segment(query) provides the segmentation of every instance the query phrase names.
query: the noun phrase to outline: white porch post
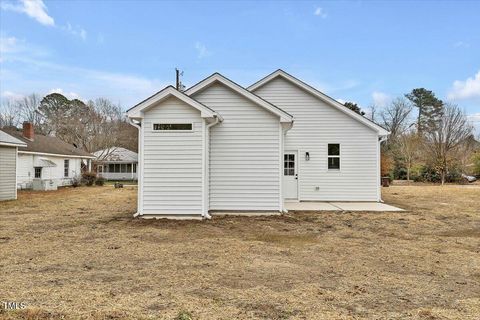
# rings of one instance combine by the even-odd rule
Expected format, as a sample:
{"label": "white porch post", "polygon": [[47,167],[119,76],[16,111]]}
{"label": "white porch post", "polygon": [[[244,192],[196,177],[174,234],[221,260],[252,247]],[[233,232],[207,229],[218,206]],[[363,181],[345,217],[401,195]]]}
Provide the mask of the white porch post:
{"label": "white porch post", "polygon": [[88,164],[88,171],[91,172],[91,159],[89,159],[87,160]]}
{"label": "white porch post", "polygon": [[133,169],[133,163],[131,163],[131,180],[134,180]]}

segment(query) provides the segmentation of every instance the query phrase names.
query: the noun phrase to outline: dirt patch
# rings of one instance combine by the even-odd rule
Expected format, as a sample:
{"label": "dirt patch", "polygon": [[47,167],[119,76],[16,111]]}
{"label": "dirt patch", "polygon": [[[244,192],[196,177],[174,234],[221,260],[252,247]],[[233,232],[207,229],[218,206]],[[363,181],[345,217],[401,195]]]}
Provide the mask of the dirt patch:
{"label": "dirt patch", "polygon": [[193,319],[476,319],[480,313],[480,212],[478,208],[480,189],[451,186],[395,186],[383,189],[385,202],[405,208],[408,212],[307,212],[267,217],[217,217],[208,221],[170,221],[133,219],[136,203],[136,189],[120,189],[97,187],[68,188],[53,192],[20,192],[18,201],[0,202],[0,282],[2,286],[0,301],[26,302],[27,309],[19,311],[5,310],[0,304],[0,319],[174,319],[188,316]]}

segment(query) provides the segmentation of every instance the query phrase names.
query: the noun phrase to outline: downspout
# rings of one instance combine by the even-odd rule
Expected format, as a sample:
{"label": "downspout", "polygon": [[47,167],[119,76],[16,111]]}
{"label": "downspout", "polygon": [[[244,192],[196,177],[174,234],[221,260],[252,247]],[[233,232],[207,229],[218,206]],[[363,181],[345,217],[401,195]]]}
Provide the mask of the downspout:
{"label": "downspout", "polygon": [[378,185],[378,192],[377,190],[378,196],[378,201],[383,203],[384,202],[381,195],[381,190],[382,186],[381,179],[382,179],[381,174],[381,143],[387,140],[388,136],[386,135],[384,136],[380,136],[378,140],[377,150],[378,152],[378,167],[377,169],[379,181],[377,181]]}
{"label": "downspout", "polygon": [[[280,174],[281,188],[280,193],[282,201],[282,213],[286,214],[288,211],[285,207],[284,205],[285,201],[283,197],[283,188],[284,188],[282,180],[283,180],[283,165],[284,161],[283,160],[283,156],[285,149],[285,137],[288,131],[293,127],[294,122],[292,119],[292,122],[286,127],[285,127],[281,124],[282,133],[281,142],[280,164]],[[297,162],[298,164],[298,160],[297,158]]]}
{"label": "downspout", "polygon": [[[138,157],[139,157],[137,165],[137,177],[138,189],[137,202],[138,200],[137,207],[137,212],[132,216],[135,218],[141,215],[140,204],[141,206],[140,202],[143,201],[141,187],[142,189],[143,178],[141,174],[139,174],[139,168],[138,164],[140,164],[141,168],[143,168],[143,154],[142,156],[143,149],[141,144],[143,143],[142,134],[141,130],[142,130],[141,126],[140,125],[135,123],[131,118],[127,117],[128,121],[132,126],[136,127],[139,131],[139,137],[138,146],[139,150]],[[133,167],[132,165],[132,169],[133,171]]]}
{"label": "downspout", "polygon": [[210,149],[210,128],[220,122],[219,116],[215,115],[214,116],[215,121],[205,126],[205,137],[204,162],[204,170],[205,174],[204,181],[204,187],[203,185],[204,192],[203,196],[204,200],[204,208],[203,217],[207,219],[211,219],[211,214],[210,216],[208,212],[209,208],[209,186],[210,188],[209,169]]}

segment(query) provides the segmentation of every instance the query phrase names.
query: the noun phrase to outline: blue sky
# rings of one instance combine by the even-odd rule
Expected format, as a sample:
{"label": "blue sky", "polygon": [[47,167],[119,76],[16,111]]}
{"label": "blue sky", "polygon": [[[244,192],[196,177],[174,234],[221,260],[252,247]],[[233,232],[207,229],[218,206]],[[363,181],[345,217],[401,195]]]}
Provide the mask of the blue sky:
{"label": "blue sky", "polygon": [[419,86],[431,89],[442,99],[453,101],[465,109],[477,126],[480,122],[480,1],[423,1],[357,1],[339,2],[335,1],[255,2],[233,1],[196,2],[132,1],[16,1],[1,0],[0,21],[0,92],[2,99],[13,98],[34,92],[44,94],[55,91],[84,100],[104,96],[127,108],[167,85],[174,83],[174,67],[184,70],[184,83],[188,86],[215,72],[220,72],[245,87],[280,67],[340,101],[355,101],[366,109],[373,103],[382,106],[391,99]]}

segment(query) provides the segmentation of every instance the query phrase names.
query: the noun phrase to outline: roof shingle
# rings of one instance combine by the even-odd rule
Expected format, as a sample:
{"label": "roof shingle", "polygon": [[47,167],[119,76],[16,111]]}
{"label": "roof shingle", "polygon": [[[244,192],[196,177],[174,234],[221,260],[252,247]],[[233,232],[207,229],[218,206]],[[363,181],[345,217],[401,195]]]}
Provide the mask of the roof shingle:
{"label": "roof shingle", "polygon": [[18,150],[19,152],[23,151],[32,152],[44,153],[48,154],[69,155],[74,156],[89,157],[94,158],[93,155],[83,150],[63,141],[56,137],[51,136],[47,136],[35,133],[33,141],[27,139],[22,135],[22,131],[16,129],[12,129],[4,129],[8,134],[27,144],[27,147],[19,147]]}

